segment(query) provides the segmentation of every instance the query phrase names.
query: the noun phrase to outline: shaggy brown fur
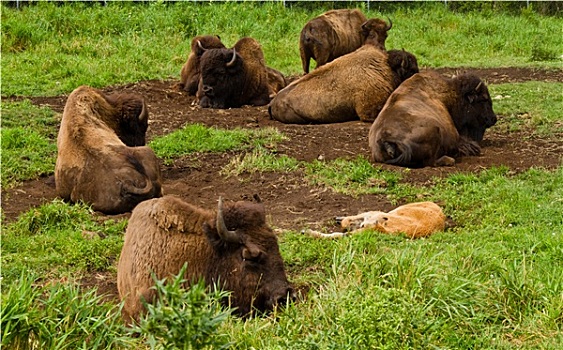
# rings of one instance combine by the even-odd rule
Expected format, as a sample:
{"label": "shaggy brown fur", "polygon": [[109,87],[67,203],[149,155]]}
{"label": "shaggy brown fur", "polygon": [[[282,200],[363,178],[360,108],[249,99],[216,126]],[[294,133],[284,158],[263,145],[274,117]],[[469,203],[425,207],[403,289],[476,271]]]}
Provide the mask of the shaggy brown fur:
{"label": "shaggy brown fur", "polygon": [[[321,67],[293,82],[277,94],[270,104],[269,113],[272,118],[284,123],[306,124],[311,123],[332,123],[350,121],[359,119],[366,122],[373,121],[398,83],[418,71],[415,58],[412,62],[416,63],[410,74],[399,78],[389,65],[387,52],[382,51],[373,45],[367,44],[349,54],[343,56]],[[410,54],[398,51],[394,52],[399,56]]]}
{"label": "shaggy brown fur", "polygon": [[239,40],[232,49],[214,49],[206,50],[202,57],[201,62],[202,76],[197,94],[200,106],[206,108],[221,108],[240,107],[244,105],[252,105],[257,106],[266,105],[284,82],[280,82],[278,74],[284,79],[280,72],[273,70],[268,71],[261,46],[254,38],[246,37]]}
{"label": "shaggy brown fur", "polygon": [[179,87],[188,92],[188,95],[195,96],[198,89],[198,85],[201,74],[200,63],[201,57],[205,51],[204,49],[225,48],[225,46],[221,41],[219,36],[213,35],[206,35],[204,36],[197,36],[192,39],[191,44],[191,51],[181,71],[181,77]]}
{"label": "shaggy brown fur", "polygon": [[316,61],[316,69],[343,55],[350,53],[362,46],[363,40],[361,26],[367,19],[363,13],[357,9],[340,9],[338,10],[331,10],[307,22],[301,32],[299,44],[300,53],[303,69],[305,73],[309,73],[309,66],[311,57]]}
{"label": "shaggy brown fur", "polygon": [[454,165],[456,157],[464,155],[478,155],[481,151],[478,143],[482,140],[485,130],[496,123],[496,116],[492,109],[492,104],[487,87],[479,78],[471,74],[465,74],[449,79],[431,71],[415,75],[403,83],[389,98],[385,106],[370,129],[369,140],[372,161],[410,167]]}
{"label": "shaggy brown fur", "polygon": [[426,237],[435,232],[443,231],[446,226],[446,217],[441,209],[437,204],[430,202],[420,202],[403,205],[387,213],[379,211],[371,211],[352,216],[337,218],[341,223],[342,229],[348,231],[347,233],[342,232],[322,233],[317,231],[307,230],[306,233],[315,237],[322,238],[338,238],[348,234],[352,234],[368,230],[375,230],[383,233],[394,234],[404,233],[410,238],[417,238]]}
{"label": "shaggy brown fur", "polygon": [[128,322],[138,319],[143,310],[142,299],[153,303],[155,296],[151,271],[160,279],[176,275],[187,262],[186,280],[190,282],[186,286],[203,278],[208,286],[218,282],[221,288],[232,292],[230,302],[240,315],[248,314],[254,308],[261,311],[271,310],[277,303],[293,297],[293,291],[287,280],[276,237],[266,223],[263,204],[240,202],[226,204],[222,210],[225,226],[235,237],[226,237],[220,233],[220,226],[217,222],[217,212],[199,208],[172,196],[167,196],[143,202],[134,209],[129,221],[118,266],[117,278],[120,297],[125,300],[122,317]]}
{"label": "shaggy brown fur", "polygon": [[150,198],[161,196],[161,178],[158,160],[151,149],[145,146],[137,147],[128,147],[145,143],[148,114],[144,101],[140,96],[126,94],[106,96],[101,91],[83,85],[70,94],[66,103],[57,140],[58,153],[55,170],[56,193],[65,200],[72,202],[82,201],[91,205],[93,209],[106,213],[113,214],[130,211],[137,203]]}

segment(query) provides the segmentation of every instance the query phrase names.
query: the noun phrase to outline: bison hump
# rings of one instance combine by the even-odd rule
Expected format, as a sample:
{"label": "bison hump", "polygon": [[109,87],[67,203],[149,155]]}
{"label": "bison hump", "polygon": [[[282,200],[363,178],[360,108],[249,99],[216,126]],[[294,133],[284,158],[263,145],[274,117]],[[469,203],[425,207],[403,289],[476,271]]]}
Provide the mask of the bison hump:
{"label": "bison hump", "polygon": [[153,223],[161,229],[167,231],[175,231],[183,233],[196,233],[201,232],[201,228],[204,222],[208,218],[197,208],[192,206],[173,196],[163,197],[143,202],[136,208],[144,211],[142,207],[149,205],[147,216],[153,221]]}

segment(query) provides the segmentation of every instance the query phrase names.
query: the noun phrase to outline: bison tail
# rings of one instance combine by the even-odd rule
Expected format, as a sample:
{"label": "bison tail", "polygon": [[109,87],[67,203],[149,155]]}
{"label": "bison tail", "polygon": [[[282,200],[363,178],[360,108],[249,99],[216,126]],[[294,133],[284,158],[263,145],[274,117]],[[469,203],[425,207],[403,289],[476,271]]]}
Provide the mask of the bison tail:
{"label": "bison tail", "polygon": [[407,144],[401,142],[397,142],[381,141],[380,145],[382,152],[386,157],[385,163],[390,164],[396,164],[405,165],[411,162],[412,155],[412,151],[411,147]]}
{"label": "bison tail", "polygon": [[472,140],[465,136],[461,136],[459,141],[458,148],[459,155],[464,156],[477,156],[481,154],[481,148],[477,142]]}
{"label": "bison tail", "polygon": [[122,195],[127,196],[138,196],[143,197],[150,196],[154,191],[154,187],[153,183],[146,173],[146,171],[144,167],[134,155],[130,153],[126,154],[127,161],[135,168],[135,170],[143,176],[146,183],[144,187],[138,187],[133,184],[123,182],[121,189]]}

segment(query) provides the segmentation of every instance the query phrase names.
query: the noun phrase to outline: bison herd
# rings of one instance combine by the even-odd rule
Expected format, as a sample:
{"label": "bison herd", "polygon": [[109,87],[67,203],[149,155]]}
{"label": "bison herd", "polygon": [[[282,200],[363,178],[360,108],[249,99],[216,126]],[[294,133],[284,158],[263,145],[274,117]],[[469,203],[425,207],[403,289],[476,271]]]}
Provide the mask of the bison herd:
{"label": "bison herd", "polygon": [[[242,38],[231,48],[225,47],[219,36],[203,35],[192,38],[190,55],[181,71],[179,87],[194,97],[201,108],[233,108],[245,105],[268,106],[269,117],[283,123],[308,124],[334,123],[356,120],[373,123],[368,134],[372,161],[408,167],[440,166],[453,165],[457,156],[478,155],[485,130],[497,122],[487,87],[477,76],[467,73],[449,79],[431,71],[419,72],[416,56],[404,50],[386,50],[385,42],[393,23],[376,18],[368,19],[358,10],[343,9],[326,12],[306,23],[300,35],[299,48],[304,75],[289,83],[282,73],[267,66],[260,43],[251,37]],[[55,173],[56,192],[62,199],[72,202],[84,201],[95,210],[111,214],[133,211],[126,231],[118,269],[118,291],[124,301],[123,316],[128,323],[138,319],[143,310],[143,302],[154,302],[153,274],[160,279],[174,275],[187,263],[186,279],[188,284],[203,278],[208,285],[218,285],[231,292],[229,303],[243,316],[255,310],[267,311],[294,299],[294,293],[287,279],[275,234],[266,223],[263,204],[247,202],[224,203],[220,197],[216,210],[199,208],[172,196],[163,196],[159,160],[145,142],[149,115],[143,98],[133,94],[107,94],[82,85],[70,94],[66,103],[57,142],[58,152]],[[422,224],[435,230],[443,229],[444,215],[434,203],[426,203],[423,207],[409,208],[398,213],[380,213],[346,218],[344,228],[352,228],[351,222],[362,221],[359,226],[375,228],[383,232],[407,231]],[[316,60],[316,68],[309,73],[310,59]],[[412,237],[429,234],[415,231]]]}

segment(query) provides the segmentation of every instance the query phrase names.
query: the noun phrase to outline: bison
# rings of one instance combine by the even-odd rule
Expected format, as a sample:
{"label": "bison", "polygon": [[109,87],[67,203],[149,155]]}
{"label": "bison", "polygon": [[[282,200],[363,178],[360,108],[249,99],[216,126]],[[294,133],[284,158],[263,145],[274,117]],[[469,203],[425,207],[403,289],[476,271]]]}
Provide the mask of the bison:
{"label": "bison", "polygon": [[204,108],[223,108],[240,107],[244,105],[262,106],[268,104],[273,96],[280,88],[279,84],[285,85],[285,80],[280,82],[280,72],[270,69],[266,65],[261,46],[254,38],[246,37],[239,40],[232,49],[210,49],[205,51],[201,58],[201,78],[197,94],[200,106]]}
{"label": "bison", "polygon": [[95,210],[110,214],[116,214],[129,211],[141,201],[162,195],[159,163],[153,151],[145,145],[145,135],[148,125],[148,112],[143,98],[134,94],[119,94],[107,95],[96,89],[86,86],[81,86],[73,91],[69,96],[66,103],[57,140],[58,152],[55,169],[56,194],[63,199],[72,202],[82,201],[90,205]]}
{"label": "bison", "polygon": [[166,196],[141,203],[133,211],[129,220],[118,265],[117,278],[119,295],[124,302],[122,314],[126,322],[136,321],[144,311],[143,301],[150,303],[155,301],[154,281],[151,272],[159,279],[167,278],[177,274],[186,262],[186,287],[202,278],[209,287],[215,285],[230,292],[230,304],[243,317],[255,310],[268,312],[276,306],[293,300],[294,292],[287,279],[276,236],[266,223],[264,204],[242,201],[223,204],[221,197],[216,211],[202,209],[173,196]]}
{"label": "bison", "polygon": [[340,223],[342,229],[349,232],[340,232],[326,233],[310,230],[304,232],[316,238],[338,238],[346,235],[365,231],[366,230],[374,230],[379,232],[393,234],[402,233],[406,234],[409,238],[418,238],[425,237],[436,232],[443,231],[446,226],[446,218],[440,206],[432,202],[418,202],[400,206],[393,210],[387,213],[380,211],[372,211],[366,212],[353,216],[340,217],[335,219]]}
{"label": "bison", "polygon": [[205,35],[203,36],[197,36],[192,39],[191,44],[191,51],[186,62],[182,68],[181,73],[181,78],[179,87],[187,92],[190,96],[195,96],[198,89],[198,84],[201,76],[200,63],[201,57],[206,49],[221,48],[225,48],[225,46],[218,35]]}
{"label": "bison", "polygon": [[343,55],[347,54],[359,48],[363,43],[361,25],[368,20],[363,13],[357,9],[340,9],[338,10],[331,10],[316,17],[307,22],[300,33],[299,47],[303,70],[306,74],[309,73],[309,66],[311,57],[316,61],[316,69]]}
{"label": "bison", "polygon": [[[388,97],[401,82],[419,71],[415,56],[403,50],[382,51],[370,43],[366,44],[354,52],[341,57],[321,67],[291,83],[274,97],[269,106],[270,117],[281,122],[299,124],[345,122],[359,119],[366,122],[371,122],[375,119]],[[390,63],[393,63],[394,71]]]}
{"label": "bison", "polygon": [[303,69],[305,74],[309,73],[310,63],[311,58],[316,61],[316,69],[339,57],[345,55],[354,51],[362,46],[367,38],[373,39],[377,42],[376,46],[385,51],[385,41],[387,37],[387,31],[391,29],[392,23],[388,25],[382,20],[375,18],[368,20],[360,10],[356,9],[341,9],[339,10],[332,10],[310,20],[301,31],[299,45],[300,55]]}
{"label": "bison", "polygon": [[492,107],[492,102],[487,87],[475,74],[467,73],[451,78],[446,78],[432,70],[415,75],[403,83],[391,96],[370,129],[369,136],[369,143],[372,161],[408,167],[442,166],[455,164],[455,157],[466,155],[480,155],[480,144],[486,129],[494,125],[497,119]]}

